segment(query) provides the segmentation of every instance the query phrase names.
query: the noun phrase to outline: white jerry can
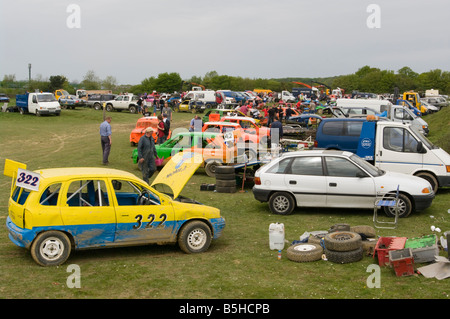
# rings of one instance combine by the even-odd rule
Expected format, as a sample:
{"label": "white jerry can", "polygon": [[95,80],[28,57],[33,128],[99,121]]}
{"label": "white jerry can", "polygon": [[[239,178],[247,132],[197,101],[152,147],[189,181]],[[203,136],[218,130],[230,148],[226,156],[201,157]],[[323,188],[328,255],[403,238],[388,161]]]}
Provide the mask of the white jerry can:
{"label": "white jerry can", "polygon": [[285,240],[285,233],[284,224],[282,223],[271,223],[269,227],[269,237],[270,249],[273,250],[281,250],[284,248]]}

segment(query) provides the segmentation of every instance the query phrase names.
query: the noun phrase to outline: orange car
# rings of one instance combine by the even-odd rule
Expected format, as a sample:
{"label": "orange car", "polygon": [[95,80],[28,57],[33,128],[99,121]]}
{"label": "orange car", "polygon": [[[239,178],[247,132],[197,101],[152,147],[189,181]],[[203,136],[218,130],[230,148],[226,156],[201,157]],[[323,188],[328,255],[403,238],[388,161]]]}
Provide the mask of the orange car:
{"label": "orange car", "polygon": [[239,124],[243,129],[245,133],[257,136],[258,144],[265,145],[267,144],[267,140],[270,135],[270,129],[263,126],[259,127],[255,119],[249,117],[235,116],[226,116],[221,118],[221,121],[235,123]]}
{"label": "orange car", "polygon": [[[130,135],[130,140],[131,146],[134,146],[138,144],[139,140],[145,133],[146,127],[151,127],[156,130],[153,134],[156,143],[157,139],[157,134],[158,118],[155,116],[147,116],[141,118],[137,120],[136,126],[132,131]],[[169,134],[167,138],[171,138],[171,132],[169,129]]]}

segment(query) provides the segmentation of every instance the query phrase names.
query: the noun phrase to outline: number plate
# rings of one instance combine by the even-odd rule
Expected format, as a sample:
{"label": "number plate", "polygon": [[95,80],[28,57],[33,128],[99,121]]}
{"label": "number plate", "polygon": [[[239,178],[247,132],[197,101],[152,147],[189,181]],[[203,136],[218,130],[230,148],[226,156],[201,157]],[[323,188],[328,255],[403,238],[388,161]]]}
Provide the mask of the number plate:
{"label": "number plate", "polygon": [[40,178],[40,174],[19,168],[17,177],[16,182],[16,186],[24,188],[30,190],[34,191],[38,191],[39,187]]}

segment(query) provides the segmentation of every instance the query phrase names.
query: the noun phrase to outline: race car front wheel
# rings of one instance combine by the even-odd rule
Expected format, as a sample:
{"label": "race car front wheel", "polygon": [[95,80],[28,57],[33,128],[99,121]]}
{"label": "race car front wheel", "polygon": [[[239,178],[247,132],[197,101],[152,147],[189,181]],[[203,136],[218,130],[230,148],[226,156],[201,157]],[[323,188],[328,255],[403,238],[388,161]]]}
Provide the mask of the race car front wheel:
{"label": "race car front wheel", "polygon": [[178,243],[181,249],[186,253],[198,253],[205,252],[209,248],[212,238],[211,230],[208,225],[201,221],[192,221],[185,225],[180,231],[178,239]]}

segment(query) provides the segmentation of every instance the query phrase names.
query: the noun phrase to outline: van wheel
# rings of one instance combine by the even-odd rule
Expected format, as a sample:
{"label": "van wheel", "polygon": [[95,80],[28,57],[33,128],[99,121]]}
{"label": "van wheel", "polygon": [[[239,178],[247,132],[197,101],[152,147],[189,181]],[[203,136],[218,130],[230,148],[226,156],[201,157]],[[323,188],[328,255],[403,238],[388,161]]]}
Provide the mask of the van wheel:
{"label": "van wheel", "polygon": [[290,193],[284,192],[276,192],[270,196],[269,203],[270,210],[275,214],[286,215],[288,215],[292,213],[295,207],[295,201],[293,197]]}
{"label": "van wheel", "polygon": [[111,104],[107,104],[109,105],[106,105],[106,111],[111,112],[113,111],[113,106]]}
{"label": "van wheel", "polygon": [[57,231],[47,231],[49,232],[44,232],[38,235],[34,241],[31,247],[31,253],[33,260],[37,263],[42,266],[55,266],[63,264],[68,258],[70,254],[71,250],[71,244],[69,239],[67,235],[61,232]]}
{"label": "van wheel", "polygon": [[437,180],[432,174],[425,172],[420,172],[415,175],[416,176],[422,178],[428,181],[431,185],[434,192],[437,193],[439,185]]}

